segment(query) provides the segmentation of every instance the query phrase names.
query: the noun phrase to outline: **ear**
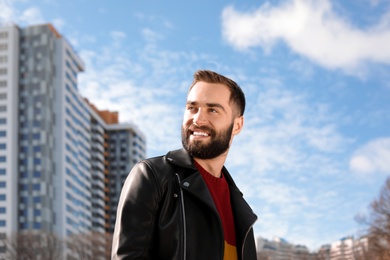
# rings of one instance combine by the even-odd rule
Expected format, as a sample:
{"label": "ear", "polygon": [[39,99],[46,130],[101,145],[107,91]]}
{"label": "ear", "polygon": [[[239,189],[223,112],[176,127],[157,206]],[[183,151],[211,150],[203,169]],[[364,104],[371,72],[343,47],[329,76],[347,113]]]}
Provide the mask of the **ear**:
{"label": "ear", "polygon": [[243,127],[244,123],[244,117],[242,116],[238,117],[237,116],[234,120],[233,124],[233,129],[232,134],[234,135],[238,135],[241,131]]}

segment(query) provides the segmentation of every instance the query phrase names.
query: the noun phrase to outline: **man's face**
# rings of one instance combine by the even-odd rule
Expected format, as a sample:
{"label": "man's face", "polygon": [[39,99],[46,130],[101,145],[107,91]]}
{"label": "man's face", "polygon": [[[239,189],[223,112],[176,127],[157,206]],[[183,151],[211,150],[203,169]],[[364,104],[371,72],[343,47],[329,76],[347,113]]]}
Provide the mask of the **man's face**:
{"label": "man's face", "polygon": [[233,133],[236,132],[238,127],[241,131],[242,124],[237,126],[237,120],[242,123],[242,117],[238,118],[234,118],[232,108],[229,100],[230,96],[230,92],[228,88],[222,84],[218,84],[202,82],[198,82],[193,87],[189,93],[187,98],[187,102],[182,127],[182,142],[183,146],[193,158],[206,159],[211,159],[227,152],[231,142]]}

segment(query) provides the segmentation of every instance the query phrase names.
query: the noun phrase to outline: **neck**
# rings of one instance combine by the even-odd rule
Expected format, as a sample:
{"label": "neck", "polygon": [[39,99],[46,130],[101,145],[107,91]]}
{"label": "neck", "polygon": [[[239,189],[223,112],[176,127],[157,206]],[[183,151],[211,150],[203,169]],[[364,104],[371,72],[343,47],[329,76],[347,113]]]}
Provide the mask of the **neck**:
{"label": "neck", "polygon": [[213,159],[204,159],[194,158],[195,161],[200,165],[208,172],[215,177],[219,178],[221,177],[221,173],[224,163],[225,163],[227,154],[223,154]]}

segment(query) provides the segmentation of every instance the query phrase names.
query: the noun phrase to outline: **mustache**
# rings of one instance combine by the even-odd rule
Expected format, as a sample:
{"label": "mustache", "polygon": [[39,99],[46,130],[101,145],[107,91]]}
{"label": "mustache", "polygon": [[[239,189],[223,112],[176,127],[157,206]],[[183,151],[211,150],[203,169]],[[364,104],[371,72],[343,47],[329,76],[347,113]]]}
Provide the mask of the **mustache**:
{"label": "mustache", "polygon": [[187,127],[186,128],[187,131],[195,131],[200,130],[207,131],[211,133],[215,132],[214,131],[211,127],[205,126],[198,126],[194,124],[192,124]]}

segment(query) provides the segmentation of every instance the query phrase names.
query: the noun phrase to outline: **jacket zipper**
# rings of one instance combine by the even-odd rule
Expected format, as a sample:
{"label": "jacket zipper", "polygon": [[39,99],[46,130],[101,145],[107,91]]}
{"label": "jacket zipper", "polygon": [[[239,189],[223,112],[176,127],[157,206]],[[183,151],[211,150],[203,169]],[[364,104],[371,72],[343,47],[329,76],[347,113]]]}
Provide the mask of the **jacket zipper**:
{"label": "jacket zipper", "polygon": [[186,218],[185,213],[184,202],[183,191],[180,185],[181,182],[180,177],[178,174],[179,173],[174,174],[176,175],[178,182],[179,186],[180,196],[179,198],[181,207],[181,211],[183,222],[183,260],[186,260],[186,242],[187,238],[186,225]]}

